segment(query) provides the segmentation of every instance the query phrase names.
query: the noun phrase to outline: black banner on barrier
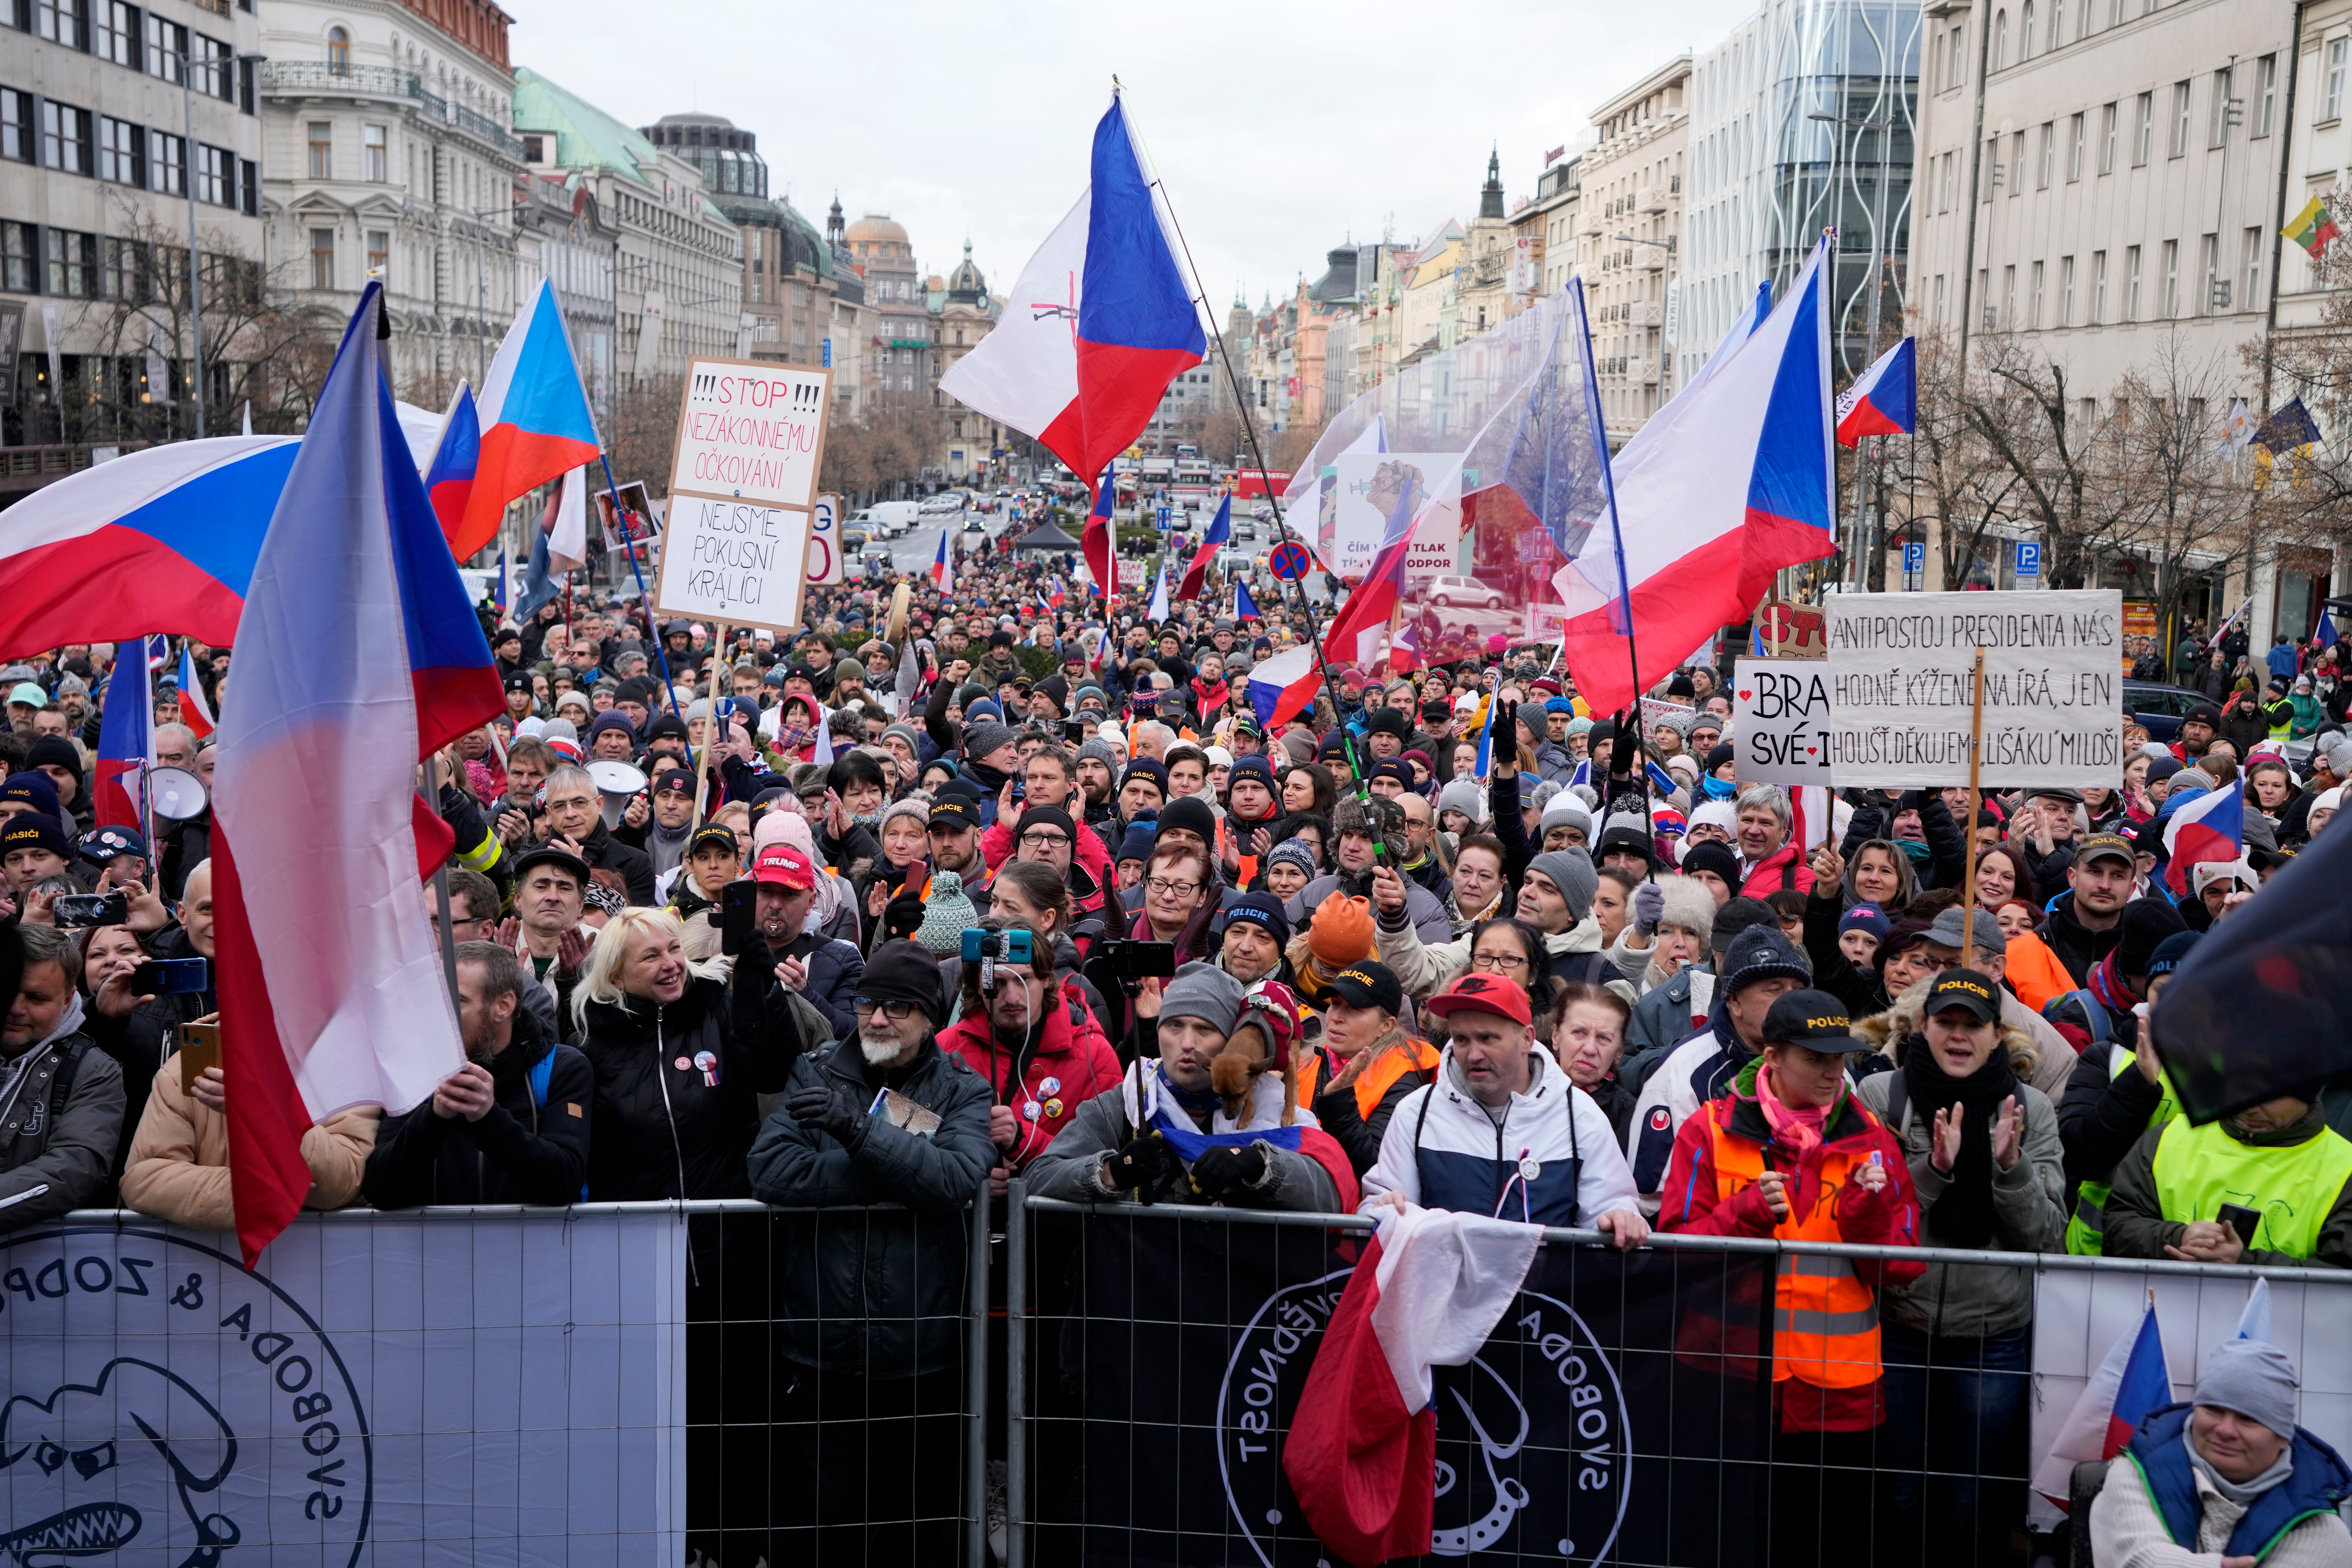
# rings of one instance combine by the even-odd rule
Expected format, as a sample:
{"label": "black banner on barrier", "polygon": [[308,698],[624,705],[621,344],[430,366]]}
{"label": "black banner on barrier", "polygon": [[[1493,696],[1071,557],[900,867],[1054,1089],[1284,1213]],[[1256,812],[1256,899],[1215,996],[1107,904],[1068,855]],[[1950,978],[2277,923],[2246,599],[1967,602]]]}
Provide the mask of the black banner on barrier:
{"label": "black banner on barrier", "polygon": [[[1610,1563],[1736,1568],[1763,1556],[1761,1488],[1770,1405],[1769,1321],[1772,1258],[1607,1249],[1545,1247],[1482,1353],[1465,1367],[1439,1369],[1434,1557],[1554,1563]],[[1309,1567],[1332,1561],[1307,1528],[1280,1467],[1282,1438],[1362,1242],[1350,1233],[1148,1219],[1102,1210],[1083,1222],[1069,1317],[1040,1321],[1034,1444],[1037,1563]]]}

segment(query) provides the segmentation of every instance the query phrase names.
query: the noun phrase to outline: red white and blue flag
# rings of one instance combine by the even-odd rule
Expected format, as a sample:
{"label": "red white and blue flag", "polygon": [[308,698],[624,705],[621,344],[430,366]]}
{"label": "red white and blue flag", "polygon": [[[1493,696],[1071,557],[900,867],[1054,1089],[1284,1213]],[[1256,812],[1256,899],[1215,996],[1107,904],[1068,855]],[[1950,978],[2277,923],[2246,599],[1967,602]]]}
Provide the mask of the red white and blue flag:
{"label": "red white and blue flag", "polygon": [[1218,552],[1229,543],[1231,537],[1231,498],[1229,494],[1222,500],[1217,511],[1203,535],[1202,544],[1184,574],[1178,590],[1178,597],[1189,601],[1197,596],[1204,584],[1206,574],[1214,561]]}
{"label": "red white and blue flag", "polygon": [[1237,623],[1260,618],[1261,613],[1249,591],[1246,580],[1237,574],[1234,580],[1235,598],[1233,615]]}
{"label": "red white and blue flag", "polygon": [[461,381],[439,436],[425,475],[425,485],[432,508],[446,536],[455,539],[461,532],[480,464],[481,443],[478,412],[470,386]]}
{"label": "red white and blue flag", "polygon": [[1309,709],[1322,682],[1311,645],[1301,645],[1277,653],[1251,666],[1247,682],[1247,696],[1262,727],[1271,735],[1276,724]]}
{"label": "red white and blue flag", "polygon": [[1050,578],[1050,592],[1047,597],[1047,605],[1049,609],[1058,611],[1064,606],[1066,600],[1066,584],[1059,575]]}
{"label": "red white and blue flag", "polygon": [[1115,568],[1116,542],[1113,511],[1117,486],[1108,471],[1105,472],[1082,531],[1081,549],[1093,582],[1093,591],[1108,600],[1116,591]]}
{"label": "red white and blue flag", "polygon": [[[1003,321],[941,377],[940,389],[975,409],[1038,438],[1101,493],[1107,466],[1144,431],[1172,376],[1201,363],[1208,343],[1201,319],[1139,158],[1123,100],[1116,95],[1092,139],[1089,187],[1031,258],[1013,286]],[[1096,519],[1088,519],[1085,552],[1099,584],[1109,586],[1108,550],[1097,548]]]}
{"label": "red white and blue flag", "polygon": [[461,563],[480,551],[495,537],[508,504],[562,474],[597,461],[600,448],[590,404],[574,362],[552,282],[543,280],[510,328],[492,363],[478,401],[478,450],[471,485],[454,529],[444,528],[451,555]]}
{"label": "red white and blue flag", "polygon": [[199,741],[213,734],[215,725],[187,643],[183,641],[175,679],[179,699],[180,721]]}
{"label": "red white and blue flag", "polygon": [[119,657],[106,685],[97,753],[91,772],[95,824],[145,831],[139,805],[138,773],[150,763],[152,753],[152,719],[151,702],[151,673],[134,652],[130,658]]}
{"label": "red white and blue flag", "polygon": [[2194,868],[2202,864],[2226,864],[2241,858],[2244,851],[2244,821],[2242,774],[2227,785],[2192,798],[2174,813],[2163,830],[2168,859],[2163,878],[2177,900],[2191,894]]}
{"label": "red white and blue flag", "polygon": [[934,560],[929,574],[936,587],[942,593],[951,590],[953,581],[952,554],[950,531],[943,528]]}
{"label": "red white and blue flag", "polygon": [[[371,281],[341,342],[261,548],[236,634],[237,702],[224,714],[213,806],[217,979],[226,1072],[239,1088],[228,1109],[233,1200],[242,1252],[248,1268],[299,1210],[312,1181],[299,1144],[310,1126],[350,1106],[413,1109],[465,1059],[457,1023],[433,936],[419,876],[446,860],[454,836],[414,787],[416,763],[501,710],[498,669],[396,422],[377,333],[383,288]],[[295,885],[315,896],[282,898]]]}
{"label": "red white and blue flag", "polygon": [[1867,436],[1912,433],[1916,423],[1916,360],[1913,338],[1906,337],[1877,359],[1839,396],[1836,406],[1837,439],[1841,444],[1852,447]]}

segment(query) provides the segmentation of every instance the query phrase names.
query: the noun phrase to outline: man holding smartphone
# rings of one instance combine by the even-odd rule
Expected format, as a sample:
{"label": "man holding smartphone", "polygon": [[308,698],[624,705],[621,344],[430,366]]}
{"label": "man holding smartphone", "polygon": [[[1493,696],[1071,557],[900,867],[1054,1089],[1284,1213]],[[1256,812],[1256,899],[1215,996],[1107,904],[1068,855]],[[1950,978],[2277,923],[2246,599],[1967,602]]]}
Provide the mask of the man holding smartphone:
{"label": "man holding smartphone", "polygon": [[2145,1258],[2256,1266],[2352,1268],[2352,1143],[2328,1127],[2316,1092],[2276,1097],[2199,1128],[2181,1116],[2147,1130],[2115,1171],[2105,1210],[2104,1254],[2111,1258]]}

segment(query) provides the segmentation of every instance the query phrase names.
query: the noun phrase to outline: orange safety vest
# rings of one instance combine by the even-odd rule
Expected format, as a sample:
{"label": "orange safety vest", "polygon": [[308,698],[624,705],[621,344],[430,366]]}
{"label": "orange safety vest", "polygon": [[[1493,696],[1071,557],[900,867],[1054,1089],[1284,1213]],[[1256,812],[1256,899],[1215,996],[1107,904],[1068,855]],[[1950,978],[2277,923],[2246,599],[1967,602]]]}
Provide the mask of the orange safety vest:
{"label": "orange safety vest", "polygon": [[2039,1013],[2050,1001],[2080,988],[2083,983],[2075,978],[2039,934],[2028,931],[2010,939],[2005,945],[2005,980],[2024,1005]]}
{"label": "orange safety vest", "polygon": [[[1440,1057],[1431,1043],[1408,1036],[1400,1047],[1387,1051],[1351,1083],[1360,1117],[1370,1118],[1389,1089],[1408,1071],[1433,1071],[1440,1064]],[[1300,1063],[1298,1094],[1301,1105],[1313,1104],[1322,1058],[1320,1051],[1306,1055]]]}
{"label": "orange safety vest", "polygon": [[[1780,1256],[1776,1286],[1774,1381],[1794,1378],[1819,1388],[1831,1389],[1866,1387],[1883,1375],[1876,1292],[1858,1278],[1849,1258],[1784,1252]],[[1766,1168],[1762,1145],[1729,1131],[1725,1123],[1736,1100],[1727,1094],[1702,1108],[1720,1204],[1730,1201],[1757,1182]],[[1856,1150],[1833,1146],[1825,1151],[1811,1211],[1778,1224],[1772,1235],[1785,1240],[1843,1241],[1833,1211],[1834,1200],[1858,1159]],[[1792,1179],[1786,1189],[1793,1209],[1798,1205],[1797,1183]],[[1853,1113],[1869,1117],[1869,1111],[1849,1100]]]}

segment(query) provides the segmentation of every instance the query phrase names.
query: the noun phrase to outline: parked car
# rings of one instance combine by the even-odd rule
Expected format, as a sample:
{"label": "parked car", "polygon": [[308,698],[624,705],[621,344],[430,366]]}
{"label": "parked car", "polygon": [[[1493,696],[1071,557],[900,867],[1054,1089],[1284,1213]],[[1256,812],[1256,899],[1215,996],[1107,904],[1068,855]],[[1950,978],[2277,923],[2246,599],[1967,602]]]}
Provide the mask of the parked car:
{"label": "parked car", "polygon": [[1437,578],[1432,586],[1429,597],[1431,605],[1441,607],[1473,605],[1491,609],[1502,607],[1507,600],[1501,592],[1470,576],[1448,575]]}
{"label": "parked car", "polygon": [[2182,687],[2125,679],[2123,707],[2127,717],[2145,727],[2152,740],[2169,742],[2177,739],[2181,721],[2191,707],[2211,701],[2200,692]]}
{"label": "parked car", "polygon": [[842,536],[842,547],[845,552],[856,552],[868,542],[871,536],[867,531],[856,528],[844,529]]}
{"label": "parked car", "polygon": [[860,549],[857,558],[866,567],[869,574],[877,573],[886,574],[897,571],[895,553],[887,544],[877,542],[867,543]]}

